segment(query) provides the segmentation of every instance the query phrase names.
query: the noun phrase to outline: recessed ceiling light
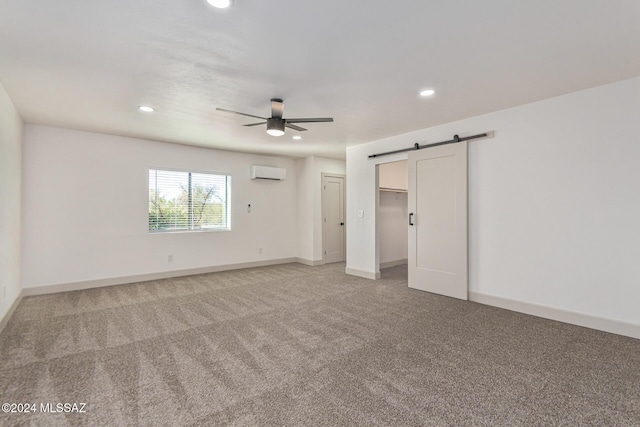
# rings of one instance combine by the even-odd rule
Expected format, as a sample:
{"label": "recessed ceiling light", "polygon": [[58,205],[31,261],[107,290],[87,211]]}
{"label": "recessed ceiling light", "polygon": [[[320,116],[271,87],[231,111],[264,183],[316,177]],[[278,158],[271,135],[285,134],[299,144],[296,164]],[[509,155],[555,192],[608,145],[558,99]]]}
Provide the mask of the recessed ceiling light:
{"label": "recessed ceiling light", "polygon": [[154,110],[155,109],[149,106],[146,106],[142,105],[138,107],[139,110],[143,112],[153,112]]}
{"label": "recessed ceiling light", "polygon": [[231,0],[207,0],[208,3],[212,6],[218,8],[226,8],[230,6],[231,2]]}
{"label": "recessed ceiling light", "polygon": [[420,92],[420,95],[424,97],[432,96],[436,92],[432,89],[427,89]]}
{"label": "recessed ceiling light", "polygon": [[292,137],[294,140],[301,140],[302,138],[301,136],[297,135],[296,135]]}

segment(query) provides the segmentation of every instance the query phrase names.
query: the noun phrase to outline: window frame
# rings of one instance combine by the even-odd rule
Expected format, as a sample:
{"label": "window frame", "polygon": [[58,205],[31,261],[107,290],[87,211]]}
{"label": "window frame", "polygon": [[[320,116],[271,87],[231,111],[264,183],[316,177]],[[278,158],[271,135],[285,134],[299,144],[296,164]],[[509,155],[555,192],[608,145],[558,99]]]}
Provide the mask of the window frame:
{"label": "window frame", "polygon": [[[232,230],[231,212],[232,186],[233,178],[231,173],[225,172],[216,172],[193,169],[187,169],[163,167],[148,166],[146,170],[147,190],[147,232],[151,235],[159,235],[181,233],[206,233],[227,232]],[[151,170],[173,172],[179,172],[193,174],[203,174],[221,176],[225,176],[227,179],[226,192],[226,214],[227,222],[226,227],[209,228],[189,229],[189,228],[169,230],[153,230],[149,229],[149,198],[150,194],[149,179],[149,174]]]}

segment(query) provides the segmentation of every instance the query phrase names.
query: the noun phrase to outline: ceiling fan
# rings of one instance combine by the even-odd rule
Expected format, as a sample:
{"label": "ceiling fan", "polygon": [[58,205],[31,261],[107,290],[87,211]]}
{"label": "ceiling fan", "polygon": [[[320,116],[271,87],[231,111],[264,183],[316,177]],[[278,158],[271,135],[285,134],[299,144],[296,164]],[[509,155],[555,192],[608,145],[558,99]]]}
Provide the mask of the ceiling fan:
{"label": "ceiling fan", "polygon": [[278,98],[271,98],[271,118],[266,118],[257,116],[221,108],[217,108],[218,111],[221,111],[265,120],[265,122],[254,123],[245,125],[243,126],[255,126],[262,125],[266,123],[267,127],[267,134],[274,136],[280,136],[285,134],[285,127],[300,131],[304,131],[308,130],[294,124],[295,123],[331,122],[333,122],[333,118],[284,118],[283,115],[284,107],[283,100]]}

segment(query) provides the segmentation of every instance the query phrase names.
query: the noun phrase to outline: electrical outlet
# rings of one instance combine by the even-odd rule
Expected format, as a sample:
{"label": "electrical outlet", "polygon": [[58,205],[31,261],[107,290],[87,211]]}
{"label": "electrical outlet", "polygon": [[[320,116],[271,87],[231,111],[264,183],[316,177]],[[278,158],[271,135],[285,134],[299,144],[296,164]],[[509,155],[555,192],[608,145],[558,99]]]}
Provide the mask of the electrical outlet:
{"label": "electrical outlet", "polygon": [[173,255],[171,254],[169,255],[168,256],[168,262],[173,262]]}

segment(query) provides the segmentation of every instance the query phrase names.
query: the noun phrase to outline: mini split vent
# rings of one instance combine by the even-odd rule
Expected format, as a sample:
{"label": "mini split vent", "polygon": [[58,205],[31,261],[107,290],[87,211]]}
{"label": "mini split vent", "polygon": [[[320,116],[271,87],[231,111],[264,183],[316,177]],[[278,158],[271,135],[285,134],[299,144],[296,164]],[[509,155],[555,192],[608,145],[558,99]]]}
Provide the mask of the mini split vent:
{"label": "mini split vent", "polygon": [[278,168],[265,166],[253,165],[251,168],[251,180],[257,180],[255,179],[264,180],[271,180],[280,181],[286,179],[286,169],[282,168]]}

